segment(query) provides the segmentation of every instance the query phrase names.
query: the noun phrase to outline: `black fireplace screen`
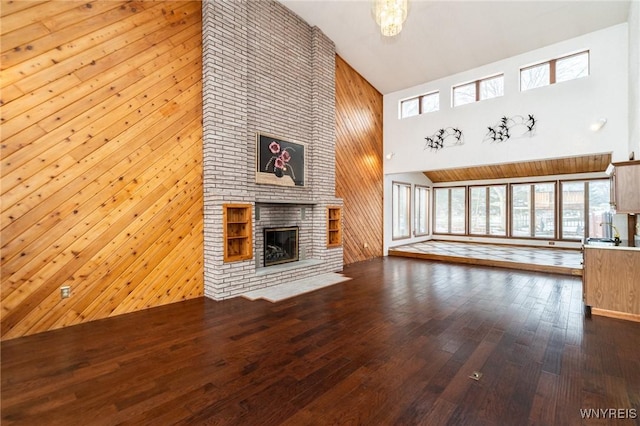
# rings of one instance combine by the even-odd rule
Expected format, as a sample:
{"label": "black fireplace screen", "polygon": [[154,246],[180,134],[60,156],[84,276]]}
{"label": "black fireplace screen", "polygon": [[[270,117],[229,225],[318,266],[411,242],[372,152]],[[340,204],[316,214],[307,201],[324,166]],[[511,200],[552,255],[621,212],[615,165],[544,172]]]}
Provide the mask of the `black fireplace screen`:
{"label": "black fireplace screen", "polygon": [[264,228],[264,266],[269,266],[284,263],[298,261],[298,227]]}

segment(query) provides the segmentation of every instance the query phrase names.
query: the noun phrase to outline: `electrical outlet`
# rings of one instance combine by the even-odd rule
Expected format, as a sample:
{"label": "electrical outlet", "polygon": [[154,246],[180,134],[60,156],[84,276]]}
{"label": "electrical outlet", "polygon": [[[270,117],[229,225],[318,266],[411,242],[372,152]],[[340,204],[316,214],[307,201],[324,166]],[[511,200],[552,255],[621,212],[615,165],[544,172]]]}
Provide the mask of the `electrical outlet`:
{"label": "electrical outlet", "polygon": [[70,296],[71,291],[71,287],[69,286],[62,286],[60,289],[61,293],[61,297],[62,299],[71,297]]}
{"label": "electrical outlet", "polygon": [[368,243],[366,241],[363,245],[363,249],[364,247],[365,249],[369,247]]}

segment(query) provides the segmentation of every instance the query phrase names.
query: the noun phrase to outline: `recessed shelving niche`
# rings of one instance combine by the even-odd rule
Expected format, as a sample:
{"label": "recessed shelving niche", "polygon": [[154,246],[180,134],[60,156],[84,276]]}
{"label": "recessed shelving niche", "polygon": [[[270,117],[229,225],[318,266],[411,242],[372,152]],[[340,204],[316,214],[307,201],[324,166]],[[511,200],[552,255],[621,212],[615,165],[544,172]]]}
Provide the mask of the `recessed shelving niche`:
{"label": "recessed shelving niche", "polygon": [[327,247],[337,247],[341,246],[342,242],[342,232],[341,211],[341,207],[327,207]]}
{"label": "recessed shelving niche", "polygon": [[252,259],[253,255],[252,240],[252,206],[249,204],[223,204],[223,218],[224,262],[232,262]]}

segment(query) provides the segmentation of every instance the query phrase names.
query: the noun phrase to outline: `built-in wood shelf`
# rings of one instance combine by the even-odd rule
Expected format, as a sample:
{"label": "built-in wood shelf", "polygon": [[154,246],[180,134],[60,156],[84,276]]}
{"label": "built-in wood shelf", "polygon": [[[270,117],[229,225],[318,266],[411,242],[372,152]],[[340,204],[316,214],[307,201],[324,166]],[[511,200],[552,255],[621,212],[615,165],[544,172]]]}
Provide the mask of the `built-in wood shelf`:
{"label": "built-in wood shelf", "polygon": [[249,204],[223,204],[223,218],[224,262],[232,262],[252,259],[253,255],[252,242],[252,206]]}
{"label": "built-in wood shelf", "polygon": [[327,207],[327,247],[337,247],[342,245],[342,232],[341,211],[341,207]]}

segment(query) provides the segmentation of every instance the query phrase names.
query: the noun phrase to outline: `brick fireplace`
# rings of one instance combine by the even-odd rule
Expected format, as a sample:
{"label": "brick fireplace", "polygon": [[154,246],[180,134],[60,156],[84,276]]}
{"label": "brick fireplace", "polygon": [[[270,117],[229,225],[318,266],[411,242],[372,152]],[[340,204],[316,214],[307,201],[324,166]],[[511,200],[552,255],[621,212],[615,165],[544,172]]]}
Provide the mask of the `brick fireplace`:
{"label": "brick fireplace", "polygon": [[[319,29],[311,27],[281,4],[274,1],[203,1],[203,99],[205,258],[205,295],[217,300],[235,296],[245,292],[322,273],[342,271],[343,247],[327,248],[327,206],[341,206],[343,202],[335,197],[335,51],[333,43]],[[256,183],[256,135],[258,131],[306,145],[306,177],[304,187],[288,187]],[[223,231],[222,206],[227,203],[244,203],[253,206],[253,259],[225,263],[223,257]],[[264,228],[298,227],[298,261],[264,267]]]}

